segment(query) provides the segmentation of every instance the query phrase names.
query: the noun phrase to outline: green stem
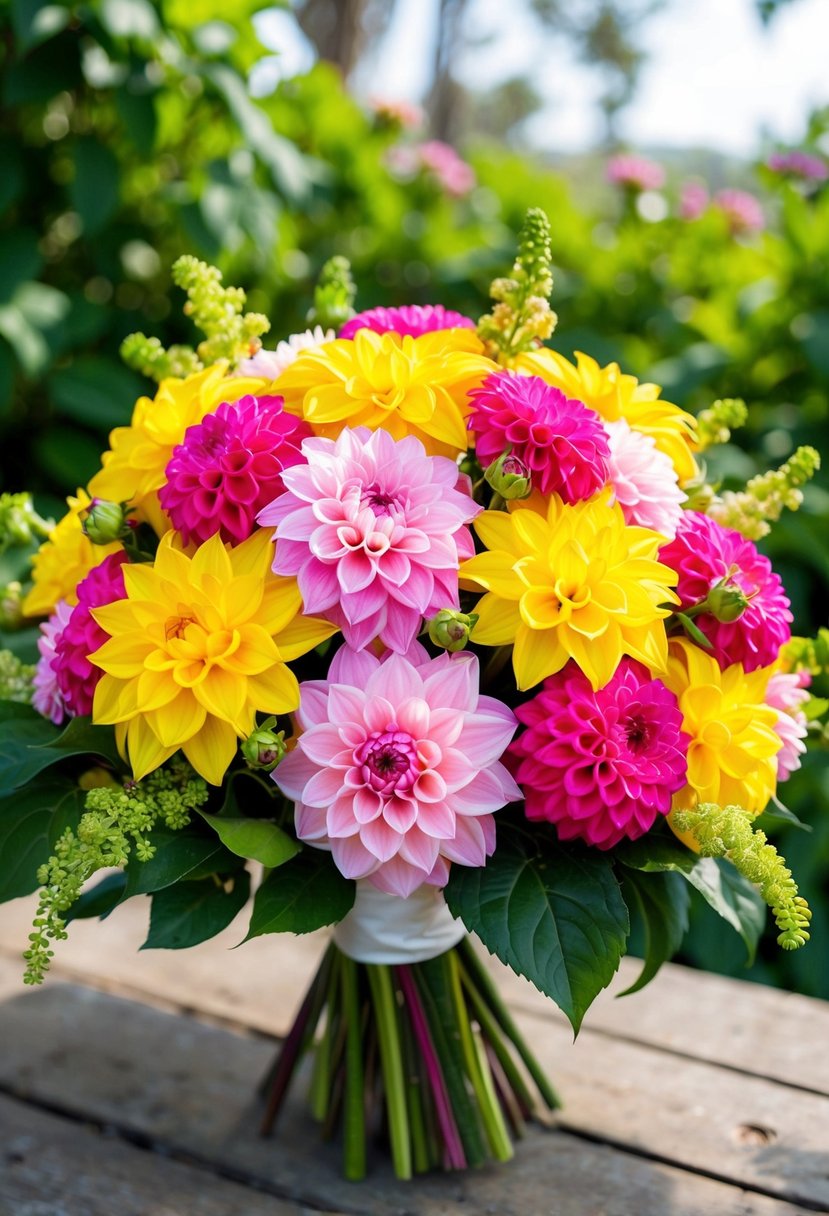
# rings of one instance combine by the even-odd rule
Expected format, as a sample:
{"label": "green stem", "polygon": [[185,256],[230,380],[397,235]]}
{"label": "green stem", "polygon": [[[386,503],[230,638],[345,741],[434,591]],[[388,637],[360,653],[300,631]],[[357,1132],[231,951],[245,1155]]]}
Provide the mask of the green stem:
{"label": "green stem", "polygon": [[407,1180],[412,1176],[411,1151],[405,1093],[405,1081],[402,1064],[400,1038],[395,996],[392,984],[390,968],[384,964],[368,964],[366,968],[376,1015],[386,1097],[393,1165],[398,1179]]}
{"label": "green stem", "polygon": [[343,1001],[343,1015],[347,1029],[345,1060],[344,1125],[344,1176],[351,1181],[358,1181],[364,1178],[366,1173],[366,1138],[363,1081],[362,1032],[357,975],[357,965],[353,959],[342,954],[340,967]]}
{"label": "green stem", "polygon": [[411,1132],[413,1164],[415,1173],[424,1173],[430,1168],[424,1108],[426,1098],[413,1030],[404,1005],[400,1023],[402,1036],[404,1064],[407,1078],[406,1091],[407,1107]]}
{"label": "green stem", "polygon": [[325,1121],[328,1110],[331,1087],[331,1060],[337,1022],[337,996],[339,985],[340,953],[332,948],[332,954],[325,997],[326,1020],[322,1036],[316,1048],[310,1091],[310,1107],[313,1118],[321,1123]]}
{"label": "green stem", "polygon": [[518,1101],[525,1111],[530,1112],[534,1104],[533,1098],[504,1040],[502,1031],[497,1021],[479,992],[463,964],[459,963],[461,978],[474,1012],[483,1032],[505,1075],[505,1079],[517,1097]]}

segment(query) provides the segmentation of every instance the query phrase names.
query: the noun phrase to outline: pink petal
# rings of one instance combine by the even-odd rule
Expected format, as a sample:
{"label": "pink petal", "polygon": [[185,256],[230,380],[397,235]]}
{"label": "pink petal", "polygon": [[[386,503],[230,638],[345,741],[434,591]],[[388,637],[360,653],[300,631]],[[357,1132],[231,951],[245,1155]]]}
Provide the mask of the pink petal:
{"label": "pink petal", "polygon": [[[317,771],[306,784],[302,794],[302,802],[308,805],[324,808],[329,806],[341,794],[343,772],[327,768],[317,769]],[[304,736],[300,743],[304,742]]]}
{"label": "pink petal", "polygon": [[369,876],[377,867],[377,860],[363,845],[357,835],[346,838],[339,838],[331,841],[331,849],[334,860],[341,873],[347,878],[357,879]]}
{"label": "pink petal", "polygon": [[477,705],[479,673],[478,660],[473,654],[459,654],[442,656],[433,663],[424,682],[426,698],[433,707],[451,708],[473,712]]}
{"label": "pink petal", "polygon": [[325,812],[318,808],[308,807],[301,803],[296,806],[295,817],[295,827],[298,839],[308,841],[326,840],[327,835],[326,819]]}
{"label": "pink petal", "polygon": [[403,842],[400,847],[400,856],[405,860],[416,866],[426,874],[432,870],[440,850],[440,844],[438,840],[422,831],[416,825],[407,833]]}
{"label": "pink petal", "polygon": [[436,802],[421,806],[417,824],[423,833],[439,841],[453,839],[456,834],[456,815],[448,802]]}
{"label": "pink petal", "polygon": [[398,853],[404,837],[389,825],[382,816],[361,826],[360,837],[365,847],[381,863],[387,861]]}
{"label": "pink petal", "polygon": [[341,646],[337,651],[330,665],[328,676],[329,682],[351,685],[357,687],[364,687],[369,677],[379,666],[379,660],[372,654],[364,650],[359,652],[346,644]]}

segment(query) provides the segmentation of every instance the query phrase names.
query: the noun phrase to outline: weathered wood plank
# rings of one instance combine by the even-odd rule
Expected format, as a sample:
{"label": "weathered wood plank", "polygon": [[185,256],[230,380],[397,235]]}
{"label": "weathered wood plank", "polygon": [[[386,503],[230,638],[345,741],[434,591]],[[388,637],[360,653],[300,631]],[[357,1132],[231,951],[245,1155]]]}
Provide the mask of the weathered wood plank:
{"label": "weathered wood plank", "polygon": [[[280,1214],[291,1209],[255,1206],[234,1208],[235,1192],[228,1192],[227,1208],[207,1206],[223,1186],[198,1165],[230,1172],[236,1181],[296,1203],[363,1216],[448,1216],[462,1212],[506,1216],[634,1216],[667,1212],[680,1216],[801,1216],[804,1209],[776,1197],[742,1191],[734,1186],[555,1131],[535,1131],[518,1147],[517,1160],[505,1167],[421,1179],[413,1186],[395,1182],[385,1161],[375,1162],[371,1178],[356,1188],[340,1181],[338,1147],[318,1143],[317,1130],[296,1104],[289,1108],[275,1140],[258,1139],[252,1089],[270,1058],[271,1044],[81,988],[53,983],[53,987],[0,1004],[0,1042],[15,1045],[0,1063],[0,1082],[21,1099],[43,1103],[134,1135],[145,1135],[167,1154],[186,1154],[192,1163],[186,1167],[167,1161],[176,1202],[165,1196],[170,1208],[103,1207],[108,1216],[173,1216],[191,1216]],[[46,1202],[69,1166],[77,1130],[69,1128],[65,1142],[58,1138],[44,1185]],[[118,1179],[120,1161],[137,1150],[109,1140],[94,1164],[105,1174],[100,1190],[107,1193],[107,1176]],[[63,1210],[40,1207],[10,1210],[18,1216],[64,1216]],[[65,1208],[66,1216],[97,1216],[94,1190],[89,1204]],[[157,1159],[144,1154],[148,1175],[156,1173]]]}
{"label": "weathered wood plank", "polygon": [[307,1216],[307,1210],[299,1204],[274,1198],[192,1166],[134,1147],[112,1135],[0,1096],[0,1161],[0,1216]]}
{"label": "weathered wood plank", "polygon": [[[316,1163],[315,1132],[301,1116],[287,1120],[287,1137],[268,1150],[252,1137],[251,1095],[274,1050],[269,1043],[166,1014],[85,989],[53,982],[47,989],[9,1000],[0,1006],[0,1043],[15,1043],[14,1055],[0,1061],[0,1083],[14,1094],[117,1122],[214,1160],[242,1162],[259,1172],[275,1151],[281,1176],[296,1178],[288,1195],[346,1207],[334,1190],[304,1190],[312,1152]],[[829,1211],[829,1160],[826,1155],[829,1099],[697,1061],[667,1062],[664,1053],[587,1031],[574,1046],[565,1027],[553,1019],[522,1013],[520,1021],[540,1059],[563,1092],[566,1106],[560,1125],[585,1136],[598,1136],[637,1154],[650,1154],[693,1171],[703,1171],[744,1187]],[[545,1159],[552,1141],[534,1139],[535,1150]],[[296,1170],[281,1154],[299,1154]],[[337,1171],[331,1156],[325,1156],[333,1180]],[[523,1152],[521,1178],[530,1158]]]}

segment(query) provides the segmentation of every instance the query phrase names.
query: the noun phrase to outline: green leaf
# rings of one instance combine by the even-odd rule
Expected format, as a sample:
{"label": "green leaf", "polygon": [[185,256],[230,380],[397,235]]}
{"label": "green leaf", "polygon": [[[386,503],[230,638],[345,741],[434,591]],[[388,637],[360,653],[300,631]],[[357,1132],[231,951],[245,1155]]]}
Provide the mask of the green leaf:
{"label": "green leaf", "polygon": [[70,187],[70,197],[72,205],[81,218],[85,235],[90,236],[100,231],[117,207],[119,198],[119,168],[117,159],[109,148],[91,138],[77,140],[74,151],[75,174]]}
{"label": "green leaf", "polygon": [[154,151],[158,122],[153,93],[130,87],[130,81],[115,91],[116,108],[128,135],[138,152],[146,158]]}
{"label": "green leaf", "polygon": [[341,920],[352,907],[355,896],[355,883],[339,874],[328,852],[307,848],[267,877],[256,892],[250,926],[245,941],[266,933],[283,932],[306,933]]}
{"label": "green leaf", "polygon": [[67,827],[76,827],[82,811],[84,794],[74,782],[54,776],[50,776],[11,796],[0,799],[0,902],[26,895],[38,888],[37,869],[52,856],[55,843]]}
{"label": "green leaf", "polygon": [[101,758],[118,767],[123,767],[115,743],[113,728],[105,726],[92,726],[88,717],[73,718],[62,732],[37,714],[34,719],[27,715],[14,714],[0,721],[0,791],[9,792],[25,784],[42,771],[72,756],[87,755]]}
{"label": "green leaf", "polygon": [[69,22],[71,14],[67,5],[49,3],[44,0],[12,0],[11,8],[12,20],[19,51],[24,52],[60,32]]}
{"label": "green leaf", "polygon": [[301,851],[301,845],[273,822],[266,820],[239,818],[229,818],[200,812],[203,819],[215,830],[223,844],[237,856],[258,861],[266,867],[272,869],[280,866]]}
{"label": "green leaf", "polygon": [[0,283],[0,302],[6,303],[10,300],[18,287],[25,282],[35,279],[42,265],[43,258],[38,246],[38,238],[35,231],[27,228],[19,228],[13,233],[6,233],[0,236],[0,263],[3,267],[3,274]]}
{"label": "green leaf", "polygon": [[44,474],[64,492],[74,493],[77,486],[85,484],[100,467],[100,441],[70,426],[50,425],[38,437],[33,446],[38,466]]}
{"label": "green leaf", "polygon": [[688,929],[690,897],[687,884],[679,873],[671,872],[647,873],[629,870],[624,877],[622,890],[629,909],[638,911],[643,920],[645,937],[644,966],[636,981],[620,995],[627,995],[644,988],[657,973],[661,966],[677,952]]}
{"label": "green leaf", "polygon": [[33,377],[41,373],[51,360],[53,345],[57,340],[61,325],[70,309],[70,299],[61,291],[40,282],[25,282],[18,287],[10,301],[0,307],[0,333],[9,342],[23,371]]}
{"label": "green leaf", "polygon": [[618,968],[629,931],[628,913],[609,857],[581,850],[566,850],[546,835],[522,839],[501,829],[497,850],[484,869],[453,866],[445,893],[450,910],[480,937],[487,949],[559,1004],[577,1033],[585,1012],[600,990],[608,984]]}
{"label": "green leaf", "polygon": [[70,920],[93,918],[105,918],[122,900],[127,881],[125,871],[119,871],[108,874],[93,887],[83,892],[63,916],[67,924]]}
{"label": "green leaf", "polygon": [[60,413],[90,427],[105,430],[128,424],[136,398],[142,394],[144,386],[140,379],[111,360],[96,356],[84,356],[74,360],[71,366],[53,373],[49,381],[55,403]]}
{"label": "green leaf", "polygon": [[156,848],[153,858],[142,862],[133,855],[126,868],[127,882],[124,893],[125,899],[137,894],[151,893],[168,887],[184,879],[195,880],[215,873],[230,874],[241,867],[238,858],[217,841],[214,834],[191,827],[175,831],[159,826],[149,834],[149,841]]}
{"label": "green leaf", "polygon": [[190,947],[213,937],[229,925],[247,901],[250,891],[250,876],[245,870],[237,871],[224,885],[210,877],[201,880],[180,882],[155,894],[152,899],[149,935],[140,949],[158,948],[179,949]]}

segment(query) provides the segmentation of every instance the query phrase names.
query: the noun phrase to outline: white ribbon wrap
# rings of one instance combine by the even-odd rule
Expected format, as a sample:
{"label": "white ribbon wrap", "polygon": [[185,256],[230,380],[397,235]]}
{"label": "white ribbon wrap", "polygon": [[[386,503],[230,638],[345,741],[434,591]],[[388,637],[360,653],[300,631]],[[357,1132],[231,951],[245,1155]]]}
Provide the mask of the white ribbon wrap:
{"label": "white ribbon wrap", "polygon": [[438,956],[459,943],[467,932],[461,921],[453,918],[439,888],[424,884],[405,899],[383,892],[364,879],[357,883],[355,903],[343,920],[336,925],[333,935],[334,944],[347,956],[361,963],[402,965],[425,961]]}

